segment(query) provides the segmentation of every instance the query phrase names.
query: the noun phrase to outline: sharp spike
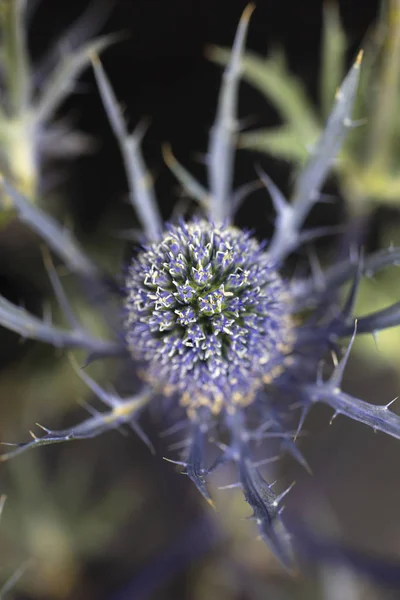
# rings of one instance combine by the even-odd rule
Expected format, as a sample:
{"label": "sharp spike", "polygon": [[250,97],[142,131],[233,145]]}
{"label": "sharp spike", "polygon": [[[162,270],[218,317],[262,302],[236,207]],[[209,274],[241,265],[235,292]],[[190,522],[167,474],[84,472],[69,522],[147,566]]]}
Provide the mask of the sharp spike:
{"label": "sharp spike", "polygon": [[168,446],[168,450],[171,451],[180,450],[180,449],[188,447],[188,446],[190,443],[190,439],[186,438],[186,439],[178,441]]}
{"label": "sharp spike", "polygon": [[130,201],[149,239],[154,241],[158,240],[162,229],[161,216],[159,212],[153,188],[148,182],[149,178],[146,174],[146,169],[140,148],[140,143],[143,136],[145,127],[141,122],[132,135],[128,135],[123,115],[111,85],[96,52],[91,52],[91,58],[97,84],[102,101],[111,126],[117,139],[123,159],[128,182]]}
{"label": "sharp spike", "polygon": [[317,376],[316,378],[317,384],[322,384],[323,382],[323,369],[325,365],[325,361],[323,360],[322,360],[318,362],[317,372]]}
{"label": "sharp spike", "polygon": [[272,180],[258,164],[256,167],[256,171],[262,183],[267,190],[271,198],[275,210],[277,215],[281,217],[286,213],[290,213],[291,209],[290,205],[287,200],[279,189]]}
{"label": "sharp spike", "polygon": [[379,351],[378,342],[378,331],[372,331],[371,334],[373,338],[376,349],[377,350]]}
{"label": "sharp spike", "polygon": [[55,268],[50,252],[46,246],[42,245],[41,249],[44,265],[48,275],[53,290],[58,302],[69,325],[73,329],[80,330],[80,325],[72,309],[62,285],[61,284],[60,279]]}
{"label": "sharp spike", "polygon": [[112,394],[108,393],[100,386],[86,373],[79,366],[73,354],[69,352],[68,357],[69,361],[73,369],[78,376],[87,386],[95,395],[98,398],[107,406],[111,408],[115,408],[121,405],[122,399]]}
{"label": "sharp spike", "polygon": [[281,456],[280,455],[276,455],[276,456],[271,457],[259,460],[260,461],[253,461],[252,463],[252,467],[258,468],[262,466],[276,462],[281,459]]}
{"label": "sharp spike", "polygon": [[228,490],[242,487],[242,485],[240,482],[236,482],[236,483],[229,484],[222,486],[218,486],[218,489],[221,490]]}
{"label": "sharp spike", "polygon": [[343,357],[337,366],[329,381],[329,385],[335,389],[339,389],[342,381],[343,376],[349,357],[357,332],[357,318],[354,323],[354,330],[349,344]]}
{"label": "sharp spike", "polygon": [[299,246],[301,228],[311,209],[318,199],[320,190],[332,164],[348,134],[347,122],[351,117],[359,80],[359,64],[358,58],[344,80],[338,92],[336,100],[323,132],[313,150],[306,166],[300,173],[295,185],[294,195],[291,205],[291,218],[277,223],[270,245],[269,250],[276,261],[280,263],[291,251]]}
{"label": "sharp spike", "polygon": [[184,419],[159,433],[160,438],[161,437],[167,437],[176,433],[187,427],[189,423],[187,419]]}
{"label": "sharp spike", "polygon": [[335,368],[337,368],[339,363],[338,357],[336,351],[332,350],[331,351],[331,356],[334,367]]}
{"label": "sharp spike", "polygon": [[163,459],[164,460],[173,464],[184,467],[185,468],[187,467],[187,463],[186,462],[174,460],[166,457],[162,457]]}
{"label": "sharp spike", "polygon": [[224,72],[222,85],[219,98],[216,118],[211,130],[207,161],[208,167],[208,174],[211,196],[210,208],[209,213],[211,220],[217,223],[221,223],[232,217],[233,208],[230,204],[232,189],[232,185],[234,158],[238,126],[236,121],[237,117],[237,100],[242,64],[241,64],[247,31],[251,15],[255,8],[254,4],[249,4],[245,9],[241,17],[233,45],[230,60]]}
{"label": "sharp spike", "polygon": [[309,473],[311,473],[311,469],[308,463],[303,455],[300,451],[295,442],[300,435],[304,435],[304,432],[300,434],[299,426],[294,440],[288,439],[283,440],[282,445],[283,450],[287,452]]}
{"label": "sharp spike", "polygon": [[311,276],[313,280],[316,290],[320,291],[326,288],[326,283],[322,267],[317,254],[315,248],[308,248],[308,253],[311,271]]}
{"label": "sharp spike", "polygon": [[40,424],[41,423],[36,422],[35,425],[41,429],[47,434],[50,434],[51,432],[51,430],[47,428]]}
{"label": "sharp spike", "polygon": [[289,487],[276,497],[276,501],[275,501],[277,505],[280,504],[280,503],[287,494],[292,490],[296,483],[297,482],[293,481],[292,484],[289,485]]}
{"label": "sharp spike", "polygon": [[101,413],[88,402],[82,398],[77,398],[77,403],[83,408],[92,416],[99,416]]}
{"label": "sharp spike", "polygon": [[332,425],[334,420],[336,419],[339,414],[341,414],[340,411],[335,411],[332,416],[329,422],[329,425]]}
{"label": "sharp spike", "polygon": [[387,403],[384,407],[387,411],[391,405],[399,399],[399,396],[396,396],[396,397]]}
{"label": "sharp spike", "polygon": [[142,441],[148,448],[150,450],[151,454],[155,455],[156,453],[154,446],[149,438],[137,422],[133,420],[129,422],[129,425]]}
{"label": "sharp spike", "polygon": [[357,266],[348,297],[342,310],[343,319],[346,320],[350,318],[352,314],[354,307],[359,287],[364,270],[364,255],[362,251],[360,251],[357,263]]}
{"label": "sharp spike", "polygon": [[169,144],[162,144],[162,152],[164,161],[168,167],[175,176],[188,195],[198,201],[198,203],[206,209],[209,207],[209,191],[201,185],[178,161],[173,154]]}

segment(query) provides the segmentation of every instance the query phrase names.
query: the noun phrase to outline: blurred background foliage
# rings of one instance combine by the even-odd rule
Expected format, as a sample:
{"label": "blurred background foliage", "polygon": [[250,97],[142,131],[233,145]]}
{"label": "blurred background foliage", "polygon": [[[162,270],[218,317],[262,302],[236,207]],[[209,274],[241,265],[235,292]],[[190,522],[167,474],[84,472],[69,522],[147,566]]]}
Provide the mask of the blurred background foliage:
{"label": "blurred background foliage", "polygon": [[[299,443],[314,473],[311,477],[287,458],[275,466],[280,478],[299,482],[287,500],[288,520],[299,540],[301,571],[293,578],[284,573],[257,538],[245,503],[235,491],[218,489],[235,478],[228,466],[213,484],[217,513],[206,507],[190,483],[160,457],[176,455],[178,438],[161,435],[170,424],[155,410],[142,424],[155,446],[155,457],[131,432],[117,431],[97,439],[42,449],[0,466],[0,508],[0,599],[187,599],[202,600],[276,599],[343,600],[398,598],[400,591],[400,488],[393,465],[400,452],[398,444],[344,421],[330,428],[326,409],[315,410],[307,425],[311,435]],[[222,64],[246,0],[127,0],[57,3],[50,0],[0,0],[0,168],[28,197],[74,231],[90,256],[110,272],[118,272],[133,248],[126,236],[138,226],[127,202],[122,162],[105,117],[88,64],[88,48],[103,50],[104,64],[132,127],[145,115],[152,119],[143,150],[154,177],[163,216],[167,219],[182,198],[161,156],[162,142],[169,141],[175,154],[201,181],[204,176],[196,151],[203,151],[213,118],[220,73],[205,55]],[[332,235],[292,259],[293,268],[308,266],[311,253],[323,263],[344,256],[355,242],[363,244],[366,251],[400,242],[398,151],[399,137],[400,1],[347,0],[338,4],[312,0],[296,3],[259,0],[251,26],[245,65],[241,114],[251,125],[242,133],[236,171],[238,183],[255,179],[254,165],[258,160],[283,191],[288,191],[293,177],[322,128],[337,86],[361,45],[365,51],[357,113],[358,122],[326,185],[327,201],[318,206],[309,220],[314,225],[335,225],[344,229],[345,241],[339,249]],[[94,400],[73,370],[66,354],[0,330],[0,440],[24,440],[35,421],[56,428],[76,421]],[[17,220],[4,194],[0,216],[0,293],[36,314],[51,314],[57,323],[63,320],[52,294],[38,239]],[[400,338],[398,330],[381,333],[377,341],[360,338],[348,382],[367,401],[383,402],[398,393]],[[78,318],[93,332],[104,337],[112,336],[119,322],[109,318],[111,309],[95,291],[79,288],[69,273],[56,266]],[[362,283],[357,310],[361,314],[399,300],[400,282],[395,269]],[[263,192],[254,192],[240,211],[239,222],[265,237],[271,232],[271,207]],[[133,390],[129,366],[110,359],[92,364],[87,371],[102,385],[114,385],[121,394]]]}

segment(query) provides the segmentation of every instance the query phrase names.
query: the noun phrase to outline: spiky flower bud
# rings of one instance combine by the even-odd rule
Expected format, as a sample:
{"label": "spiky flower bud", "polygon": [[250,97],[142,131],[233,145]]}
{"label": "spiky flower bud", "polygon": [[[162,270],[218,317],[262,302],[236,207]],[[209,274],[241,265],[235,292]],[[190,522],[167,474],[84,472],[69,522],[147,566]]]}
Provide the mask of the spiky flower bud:
{"label": "spiky flower bud", "polygon": [[135,358],[145,362],[149,379],[160,382],[163,388],[182,394],[182,402],[192,409],[206,404],[216,413],[224,406],[250,403],[265,377],[278,370],[292,344],[292,331],[289,313],[289,299],[285,283],[278,274],[268,254],[258,242],[248,234],[234,227],[216,227],[204,219],[177,226],[169,226],[160,242],[151,244],[132,261],[127,278],[126,318],[125,325],[128,348]]}

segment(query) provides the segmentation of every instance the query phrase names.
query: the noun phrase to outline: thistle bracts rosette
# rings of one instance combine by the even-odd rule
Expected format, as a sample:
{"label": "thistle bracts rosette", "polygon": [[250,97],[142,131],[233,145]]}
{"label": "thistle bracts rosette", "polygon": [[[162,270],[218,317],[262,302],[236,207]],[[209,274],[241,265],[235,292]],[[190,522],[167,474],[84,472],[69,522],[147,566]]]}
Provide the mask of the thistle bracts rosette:
{"label": "thistle bracts rosette", "polygon": [[[330,364],[331,349],[340,352],[341,339],[400,325],[400,303],[357,319],[352,315],[360,277],[373,275],[381,269],[400,262],[400,249],[391,248],[362,259],[352,257],[328,268],[325,273],[286,282],[279,273],[289,253],[322,232],[303,231],[304,220],[318,199],[326,174],[352,125],[352,110],[359,77],[361,52],[339,90],[326,128],[295,183],[293,197],[289,203],[264,172],[259,170],[260,179],[272,200],[276,214],[274,235],[264,244],[231,223],[248,186],[233,192],[232,187],[237,127],[237,100],[246,32],[253,6],[247,7],[240,21],[230,60],[223,79],[216,119],[211,131],[207,162],[209,189],[191,175],[168,151],[164,153],[168,164],[189,196],[198,202],[201,216],[164,225],[140,150],[142,128],[129,135],[115,95],[96,55],[91,55],[99,90],[111,125],[119,143],[127,173],[130,201],[143,228],[144,240],[126,270],[126,278],[115,283],[124,290],[123,343],[94,338],[73,315],[55,270],[49,265],[50,280],[70,327],[64,328],[42,320],[0,298],[0,324],[22,335],[61,347],[84,348],[92,359],[125,352],[143,387],[127,399],[106,391],[74,364],[78,374],[107,408],[104,412],[96,412],[76,426],[58,432],[44,427],[44,433],[2,455],[2,461],[35,446],[91,437],[128,423],[149,444],[138,422],[141,413],[151,401],[163,409],[166,418],[176,418],[169,431],[181,432],[185,450],[176,462],[211,504],[207,476],[223,463],[233,462],[237,475],[230,487],[240,487],[262,537],[285,567],[291,568],[294,562],[292,544],[281,515],[281,500],[290,488],[276,493],[268,483],[259,459],[260,442],[273,437],[283,451],[288,452],[303,465],[307,465],[295,441],[309,409],[317,402],[327,403],[336,412],[400,439],[400,418],[387,405],[373,406],[341,390],[342,377],[351,348],[351,342],[340,362]],[[20,217],[31,225],[56,255],[76,274],[101,286],[105,278],[71,234],[5,182],[5,187]],[[337,302],[341,285],[352,282],[347,300],[342,307]],[[299,415],[287,408],[298,405]]]}

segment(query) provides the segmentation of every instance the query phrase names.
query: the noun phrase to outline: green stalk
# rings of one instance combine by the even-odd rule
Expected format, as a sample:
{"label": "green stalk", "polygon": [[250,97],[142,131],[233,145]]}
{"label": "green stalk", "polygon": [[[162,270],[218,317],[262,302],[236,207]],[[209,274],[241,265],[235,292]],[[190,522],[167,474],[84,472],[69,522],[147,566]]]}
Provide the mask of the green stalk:
{"label": "green stalk", "polygon": [[24,20],[26,0],[1,0],[0,11],[0,17],[1,31],[4,42],[4,59],[8,108],[12,117],[16,117],[25,111],[29,103],[29,97],[30,93],[29,84],[29,66],[27,53]]}
{"label": "green stalk", "polygon": [[394,129],[393,125],[398,107],[398,96],[400,77],[400,0],[388,0],[386,12],[386,32],[383,50],[382,64],[377,85],[377,92],[375,109],[370,117],[370,130],[367,159],[366,170],[386,172],[390,171],[394,136]]}

